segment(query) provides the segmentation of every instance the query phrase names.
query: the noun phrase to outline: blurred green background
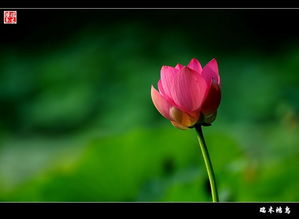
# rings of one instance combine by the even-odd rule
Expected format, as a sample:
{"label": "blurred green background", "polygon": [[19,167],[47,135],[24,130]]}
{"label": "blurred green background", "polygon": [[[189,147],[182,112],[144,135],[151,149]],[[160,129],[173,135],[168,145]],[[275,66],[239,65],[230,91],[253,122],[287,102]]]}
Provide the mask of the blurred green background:
{"label": "blurred green background", "polygon": [[194,56],[204,65],[214,57],[218,60],[222,84],[223,95],[217,118],[212,126],[203,129],[214,166],[221,201],[233,202],[264,201],[299,201],[299,134],[298,118],[299,106],[299,35],[296,30],[299,19],[298,11],[268,10],[18,10],[18,25],[1,25],[0,62],[0,201],[197,201],[202,202],[211,201],[207,175],[194,129],[182,131],[175,128],[156,111],[150,97],[150,85],[156,86],[162,65],[187,64]]}

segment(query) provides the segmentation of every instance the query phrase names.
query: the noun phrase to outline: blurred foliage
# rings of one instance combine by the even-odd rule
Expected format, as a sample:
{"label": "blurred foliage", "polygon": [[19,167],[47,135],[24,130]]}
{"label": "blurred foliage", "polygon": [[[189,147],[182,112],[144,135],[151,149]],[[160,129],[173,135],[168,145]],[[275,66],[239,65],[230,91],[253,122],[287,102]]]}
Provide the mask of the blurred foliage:
{"label": "blurred foliage", "polygon": [[[93,25],[87,25],[64,39],[63,43],[39,45],[31,48],[1,45],[7,51],[0,54],[0,201],[210,201],[209,185],[206,172],[194,130],[182,131],[176,129],[155,110],[150,98],[150,86],[159,80],[159,71],[162,65],[187,64],[191,58],[196,57],[205,64],[215,56],[218,60],[222,82],[223,95],[217,118],[211,127],[204,128],[204,132],[214,166],[221,201],[299,201],[298,146],[299,74],[299,41],[286,41],[277,52],[269,54],[265,48],[244,46],[231,51],[225,47],[218,49],[210,45],[220,45],[221,39],[210,38],[216,30],[211,27],[207,36],[199,34],[195,36],[182,27],[158,27],[142,21],[118,22],[98,28]],[[229,32],[223,35],[228,38],[233,34]]]}

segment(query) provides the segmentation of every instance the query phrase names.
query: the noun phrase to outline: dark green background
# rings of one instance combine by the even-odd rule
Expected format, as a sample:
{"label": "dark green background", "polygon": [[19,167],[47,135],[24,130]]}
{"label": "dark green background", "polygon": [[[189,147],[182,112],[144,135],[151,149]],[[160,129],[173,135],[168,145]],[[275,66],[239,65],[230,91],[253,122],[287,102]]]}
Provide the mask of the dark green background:
{"label": "dark green background", "polygon": [[18,10],[18,25],[0,25],[1,34],[0,53],[0,201],[210,201],[209,183],[194,129],[183,131],[176,129],[156,111],[150,97],[150,86],[157,83],[162,65],[188,64],[189,60],[195,56],[204,65],[215,56],[219,64],[223,92],[217,118],[211,127],[205,127],[204,132],[214,166],[221,201],[298,201],[299,129],[298,123],[299,101],[299,41],[297,29],[299,17],[297,10]]}

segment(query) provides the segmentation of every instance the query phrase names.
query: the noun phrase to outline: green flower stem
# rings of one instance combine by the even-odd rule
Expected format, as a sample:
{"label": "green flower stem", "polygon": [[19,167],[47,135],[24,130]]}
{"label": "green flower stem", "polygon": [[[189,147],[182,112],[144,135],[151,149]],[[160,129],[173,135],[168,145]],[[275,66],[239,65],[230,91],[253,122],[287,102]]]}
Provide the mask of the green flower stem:
{"label": "green flower stem", "polygon": [[197,130],[199,144],[201,149],[206,167],[209,179],[213,202],[219,202],[218,194],[216,185],[215,176],[212,165],[210,157],[208,151],[203,134],[201,126],[199,124],[195,126],[196,132]]}

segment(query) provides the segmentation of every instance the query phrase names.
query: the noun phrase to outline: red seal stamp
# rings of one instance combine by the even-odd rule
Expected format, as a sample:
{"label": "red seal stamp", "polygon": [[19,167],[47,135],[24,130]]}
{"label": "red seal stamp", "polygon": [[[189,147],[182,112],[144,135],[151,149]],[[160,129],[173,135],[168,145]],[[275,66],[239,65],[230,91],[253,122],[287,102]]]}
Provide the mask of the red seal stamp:
{"label": "red seal stamp", "polygon": [[17,24],[17,11],[4,11],[4,24]]}

